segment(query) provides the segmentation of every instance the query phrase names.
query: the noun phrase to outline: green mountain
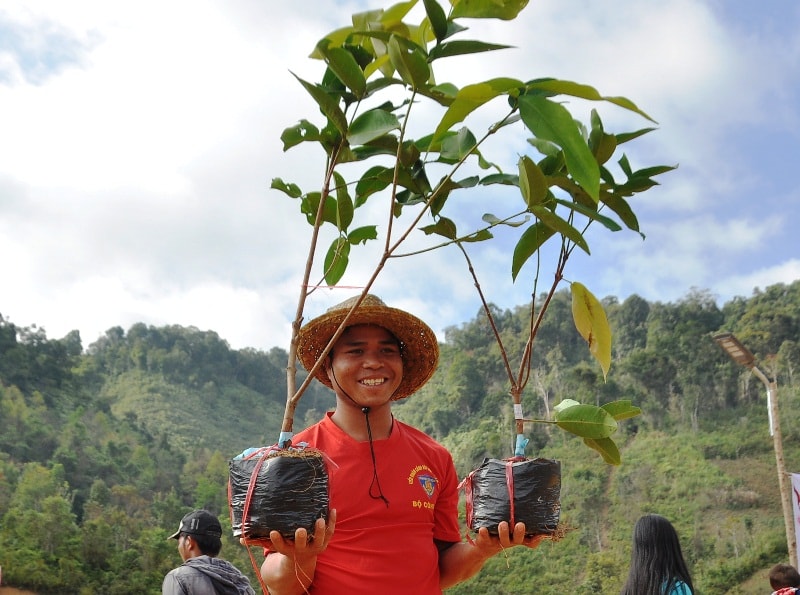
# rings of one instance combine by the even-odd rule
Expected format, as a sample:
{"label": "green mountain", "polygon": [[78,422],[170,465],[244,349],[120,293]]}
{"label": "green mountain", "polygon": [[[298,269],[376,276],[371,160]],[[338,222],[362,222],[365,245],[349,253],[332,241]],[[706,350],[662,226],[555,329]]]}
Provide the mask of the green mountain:
{"label": "green mountain", "polygon": [[[718,330],[732,331],[753,351],[766,374],[777,379],[786,468],[800,472],[800,434],[794,421],[800,418],[800,282],[774,286],[720,306],[707,293],[693,291],[677,303],[650,303],[637,296],[603,301],[614,335],[613,364],[606,382],[572,323],[569,295],[556,294],[536,340],[523,401],[526,419],[547,419],[562,398],[598,405],[625,398],[642,408],[643,415],[621,422],[614,439],[621,449],[622,465],[609,466],[579,439],[548,424],[527,424],[528,456],[558,459],[562,465],[562,537],[531,551],[515,550],[492,560],[480,575],[448,593],[618,593],[628,568],[632,525],[644,512],[658,512],[675,523],[700,594],[763,593],[768,589],[766,570],[775,563],[788,560],[772,440],[769,434],[764,386],[751,373],[733,363],[710,338]],[[40,328],[18,326],[0,317],[0,561],[4,583],[45,593],[159,593],[162,576],[181,561],[167,536],[185,511],[203,505],[227,520],[227,461],[246,447],[275,443],[280,428],[286,396],[286,350],[233,350],[218,334],[180,326],[113,328],[86,349],[75,331],[60,339],[49,339]],[[479,311],[474,319],[446,330],[438,372],[418,394],[395,405],[396,416],[424,430],[450,448],[462,477],[487,457],[506,458],[513,452],[513,412],[505,369],[486,317]],[[523,351],[530,306],[491,311],[510,361],[516,366]],[[295,429],[316,421],[335,402],[328,390],[313,382],[295,414]],[[249,554],[230,534],[221,553],[256,580]]]}

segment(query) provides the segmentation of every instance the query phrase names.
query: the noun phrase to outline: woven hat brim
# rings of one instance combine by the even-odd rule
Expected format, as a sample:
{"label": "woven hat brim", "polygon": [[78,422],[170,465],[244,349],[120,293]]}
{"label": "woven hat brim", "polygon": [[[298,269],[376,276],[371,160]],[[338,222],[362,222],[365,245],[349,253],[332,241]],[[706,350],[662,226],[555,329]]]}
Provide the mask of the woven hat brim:
{"label": "woven hat brim", "polygon": [[[400,341],[403,360],[403,378],[392,398],[398,400],[413,394],[427,382],[433,374],[438,364],[439,348],[437,339],[430,327],[421,320],[405,311],[384,306],[363,306],[358,308],[348,320],[347,326],[367,324],[384,327]],[[322,315],[312,320],[300,329],[297,339],[297,356],[306,370],[311,370],[346,316],[349,310],[337,310]],[[324,368],[320,367],[317,371],[315,377],[326,386],[333,388]]]}

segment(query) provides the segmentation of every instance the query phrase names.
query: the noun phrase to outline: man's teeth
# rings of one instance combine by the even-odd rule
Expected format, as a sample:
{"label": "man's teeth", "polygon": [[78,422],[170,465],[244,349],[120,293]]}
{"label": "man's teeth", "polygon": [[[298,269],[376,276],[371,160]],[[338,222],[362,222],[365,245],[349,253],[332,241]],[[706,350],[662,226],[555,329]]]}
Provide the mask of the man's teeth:
{"label": "man's teeth", "polygon": [[381,378],[382,379],[365,379],[360,382],[363,384],[369,386],[376,386],[381,384],[384,383],[385,379]]}

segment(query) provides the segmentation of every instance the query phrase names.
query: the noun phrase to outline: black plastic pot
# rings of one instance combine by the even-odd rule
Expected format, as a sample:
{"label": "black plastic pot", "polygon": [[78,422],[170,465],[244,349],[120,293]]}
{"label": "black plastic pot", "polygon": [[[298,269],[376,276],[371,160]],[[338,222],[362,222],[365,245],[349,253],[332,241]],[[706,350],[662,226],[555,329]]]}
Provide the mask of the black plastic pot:
{"label": "black plastic pot", "polygon": [[254,451],[245,456],[236,457],[229,462],[229,501],[233,536],[253,539],[268,538],[270,531],[277,530],[285,537],[293,539],[297,528],[305,528],[311,532],[317,519],[328,519],[329,503],[328,476],[322,452],[310,449],[301,450],[266,447]]}
{"label": "black plastic pot", "polygon": [[464,482],[467,499],[467,525],[474,531],[486,526],[490,534],[497,534],[499,522],[507,521],[512,528],[517,521],[525,523],[527,536],[542,535],[552,535],[558,527],[560,516],[561,467],[559,461],[540,458],[530,459],[516,457],[509,459],[485,459],[479,467],[471,472]]}

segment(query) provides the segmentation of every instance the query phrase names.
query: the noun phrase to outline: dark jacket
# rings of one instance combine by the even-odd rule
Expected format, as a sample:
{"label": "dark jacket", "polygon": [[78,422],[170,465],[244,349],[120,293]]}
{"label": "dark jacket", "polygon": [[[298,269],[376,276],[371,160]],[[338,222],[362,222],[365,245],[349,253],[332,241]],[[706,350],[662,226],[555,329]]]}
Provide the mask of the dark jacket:
{"label": "dark jacket", "polygon": [[182,565],[172,570],[165,576],[162,586],[162,595],[256,595],[247,577],[228,561],[203,555],[185,561]]}

